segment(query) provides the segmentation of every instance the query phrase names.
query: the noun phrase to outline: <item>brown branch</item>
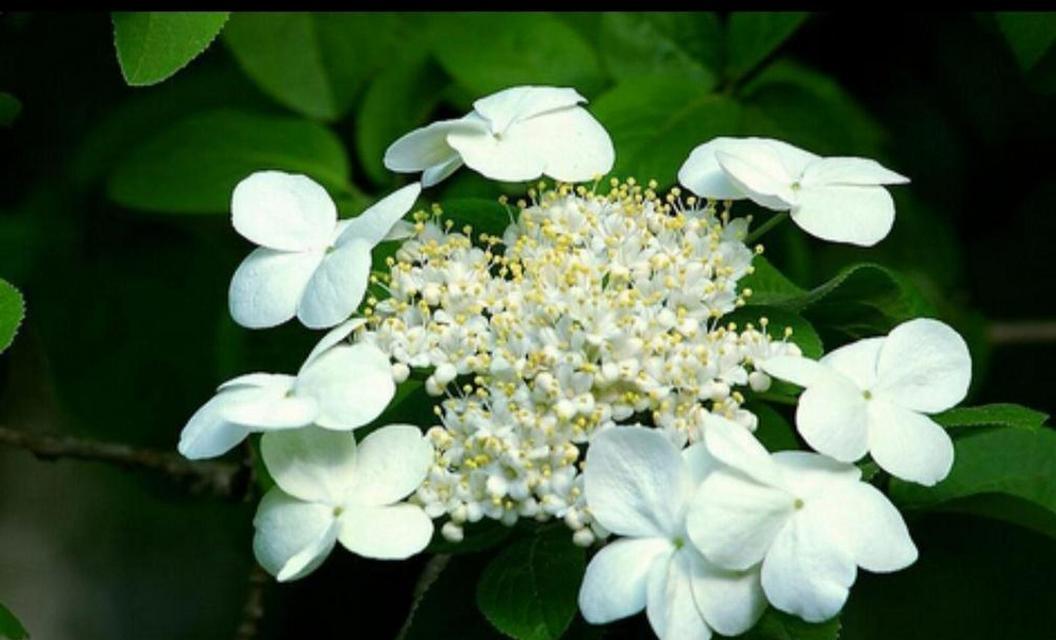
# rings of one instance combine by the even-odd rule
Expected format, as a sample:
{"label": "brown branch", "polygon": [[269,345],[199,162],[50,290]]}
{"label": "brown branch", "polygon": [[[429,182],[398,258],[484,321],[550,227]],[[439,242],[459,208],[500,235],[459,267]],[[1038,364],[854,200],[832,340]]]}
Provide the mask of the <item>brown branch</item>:
{"label": "brown branch", "polygon": [[1056,321],[998,321],[991,324],[988,332],[991,343],[998,345],[1056,343]]}
{"label": "brown branch", "polygon": [[235,633],[235,640],[255,640],[258,636],[264,615],[264,590],[270,581],[270,577],[255,561],[251,568],[248,580],[248,586],[246,598],[243,608],[241,621]]}
{"label": "brown branch", "polygon": [[246,497],[250,483],[250,469],[248,465],[221,461],[189,461],[178,454],[134,447],[125,444],[93,441],[67,436],[28,432],[0,426],[0,444],[27,450],[42,460],[55,460],[61,458],[105,462],[128,469],[154,471],[186,484],[194,491],[211,493],[221,497],[240,500]]}

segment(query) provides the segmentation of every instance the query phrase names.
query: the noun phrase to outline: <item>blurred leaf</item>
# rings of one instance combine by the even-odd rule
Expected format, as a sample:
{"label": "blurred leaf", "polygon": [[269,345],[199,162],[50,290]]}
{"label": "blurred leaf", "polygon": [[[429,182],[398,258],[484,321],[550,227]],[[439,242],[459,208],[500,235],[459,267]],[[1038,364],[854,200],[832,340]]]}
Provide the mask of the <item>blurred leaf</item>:
{"label": "blurred leaf", "polygon": [[741,78],[755,68],[769,56],[802,25],[808,16],[806,12],[734,12],[729,15],[726,34],[727,68],[728,76],[734,80]]}
{"label": "blurred leaf", "polygon": [[601,96],[594,103],[592,111],[609,131],[617,151],[616,165],[612,173],[625,177],[633,174],[643,182],[654,178],[662,185],[672,184],[676,178],[676,172],[696,145],[718,135],[728,135],[737,128],[740,112],[737,104],[727,97],[706,93],[675,79],[643,77],[625,81]]}
{"label": "blurred leaf", "polygon": [[705,40],[700,36],[698,23],[716,22],[713,13],[641,13],[607,12],[602,17],[600,42],[602,59],[610,75],[618,79],[641,77],[672,76],[703,91],[712,89],[717,82],[716,67],[708,65],[713,61],[705,59],[706,54],[692,48]]}
{"label": "blurred leaf", "polygon": [[762,255],[757,255],[752,259],[753,272],[739,281],[739,290],[751,289],[753,293],[751,297],[752,304],[767,305],[802,296],[806,292],[786,277]]}
{"label": "blurred leaf", "polygon": [[467,225],[471,226],[473,231],[473,237],[477,238],[481,233],[501,237],[511,222],[511,214],[510,209],[495,200],[479,198],[452,198],[446,200],[442,203],[443,219],[450,220],[454,223],[453,228],[458,230]]}
{"label": "blurred leaf", "polygon": [[487,558],[482,556],[465,555],[450,558],[434,578],[420,580],[416,588],[415,601],[409,617],[396,640],[434,640],[441,629],[445,635],[463,640],[494,640],[496,633],[481,614],[469,594],[473,592]]}
{"label": "blurred leaf", "polygon": [[795,435],[795,429],[789,420],[788,420],[775,409],[764,402],[758,401],[750,401],[745,407],[757,416],[758,424],[754,433],[755,437],[765,446],[767,450],[773,452],[785,450],[799,450],[799,444]]}
{"label": "blurred leaf", "polygon": [[224,33],[226,43],[243,69],[266,93],[285,106],[310,117],[326,120],[336,119],[348,111],[362,86],[379,69],[407,57],[414,57],[421,48],[415,35],[402,16],[389,13],[236,13]]}
{"label": "blurred leaf", "polygon": [[369,177],[379,184],[391,183],[394,176],[383,164],[384,153],[389,145],[402,135],[421,125],[436,106],[448,81],[442,72],[433,65],[429,59],[424,57],[394,65],[373,79],[366,90],[363,102],[356,116],[356,147],[360,161]]}
{"label": "blurred leaf", "polygon": [[838,617],[821,623],[808,623],[797,617],[769,607],[755,627],[745,634],[737,637],[743,640],[837,640],[840,636],[841,625]]}
{"label": "blurred leaf", "polygon": [[722,324],[733,322],[743,329],[746,324],[750,323],[757,329],[762,330],[760,319],[764,318],[768,321],[765,332],[773,339],[779,341],[785,339],[785,329],[790,328],[793,332],[788,339],[799,347],[805,356],[816,359],[820,357],[824,351],[822,342],[815,329],[807,320],[795,313],[781,308],[749,304],[728,314],[721,319]]}
{"label": "blurred leaf", "polygon": [[4,352],[12,343],[24,318],[25,312],[25,305],[23,296],[14,286],[0,278],[0,353]]}
{"label": "blurred leaf", "polygon": [[213,110],[189,116],[141,143],[121,160],[108,181],[108,193],[117,202],[127,207],[165,213],[223,213],[229,209],[231,193],[238,181],[255,171],[273,169],[307,174],[332,190],[348,191],[348,162],[340,141],[325,127],[300,119],[266,116],[231,110]]}
{"label": "blurred leaf", "polygon": [[[1029,521],[1022,518],[1026,513],[1016,501],[1009,503],[990,501],[981,515],[1009,520],[1056,536],[1056,431],[1049,429],[1005,428],[975,432],[955,440],[955,463],[948,477],[932,488],[893,479],[890,486],[891,498],[904,509],[941,509],[960,499],[995,494],[1020,500],[1041,508],[1030,515]],[[970,511],[971,502],[952,505],[957,511]]]}
{"label": "blurred leaf", "polygon": [[29,634],[16,617],[0,602],[0,640],[24,640],[30,637]]}
{"label": "blurred leaf", "polygon": [[574,28],[552,15],[544,13],[444,13],[431,15],[429,29],[431,47],[444,70],[459,83],[479,97],[516,85],[553,85],[573,87],[588,96],[599,88],[603,82],[599,60],[594,50]]}
{"label": "blurred leaf", "polygon": [[999,403],[973,407],[960,407],[947,410],[931,417],[939,424],[945,427],[963,427],[994,426],[1027,429],[1038,429],[1044,425],[1049,416],[1044,413],[1020,405],[1005,403]]}
{"label": "blurred leaf", "polygon": [[112,16],[114,27],[114,40],[122,73],[127,83],[133,86],[146,86],[158,83],[173,75],[205,50],[221,31],[229,16],[229,12],[115,12]]}
{"label": "blurred leaf", "polygon": [[756,77],[744,87],[741,93],[745,106],[742,134],[776,137],[823,155],[878,155],[884,133],[878,123],[833,78],[812,69],[787,60],[780,60],[768,66]]}
{"label": "blurred leaf", "polygon": [[468,523],[463,524],[464,538],[461,542],[449,542],[438,531],[425,551],[427,553],[459,554],[476,553],[492,549],[508,540],[515,529],[496,520],[484,519],[475,523]]}
{"label": "blurred leaf", "polygon": [[999,26],[1022,69],[1028,71],[1041,61],[1056,39],[1056,14],[1044,12],[996,12],[995,17]]}
{"label": "blurred leaf", "polygon": [[10,126],[21,112],[22,106],[19,100],[9,93],[4,92],[0,92],[0,126]]}
{"label": "blurred leaf", "polygon": [[577,608],[577,593],[584,570],[584,550],[573,544],[568,529],[559,525],[520,540],[505,548],[485,569],[476,590],[477,604],[484,615],[498,630],[518,640],[554,640],[561,637],[575,615]]}

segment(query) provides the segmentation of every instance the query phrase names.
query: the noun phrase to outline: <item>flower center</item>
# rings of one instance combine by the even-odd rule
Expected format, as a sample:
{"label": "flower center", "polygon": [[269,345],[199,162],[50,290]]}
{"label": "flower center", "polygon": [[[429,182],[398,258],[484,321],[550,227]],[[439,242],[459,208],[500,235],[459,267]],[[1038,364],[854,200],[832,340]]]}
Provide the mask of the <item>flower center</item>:
{"label": "flower center", "polygon": [[343,514],[344,510],[344,507],[340,506],[335,506],[333,509],[333,515],[335,518],[339,517]]}
{"label": "flower center", "polygon": [[680,536],[673,539],[672,542],[676,549],[677,550],[683,548],[685,544],[685,539]]}
{"label": "flower center", "polygon": [[872,395],[871,391],[865,389],[862,393],[864,399],[868,400],[872,399]]}
{"label": "flower center", "polygon": [[796,510],[800,510],[804,508],[805,504],[804,500],[800,498],[796,498],[793,503],[793,505]]}

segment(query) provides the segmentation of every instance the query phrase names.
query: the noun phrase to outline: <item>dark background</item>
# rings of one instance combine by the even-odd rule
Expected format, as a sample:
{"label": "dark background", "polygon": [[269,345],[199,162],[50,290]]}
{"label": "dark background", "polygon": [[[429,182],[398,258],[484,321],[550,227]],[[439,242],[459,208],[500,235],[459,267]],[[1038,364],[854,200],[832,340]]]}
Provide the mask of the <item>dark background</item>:
{"label": "dark background", "polygon": [[[0,425],[173,451],[183,423],[222,380],[246,370],[295,370],[315,338],[295,325],[256,334],[233,326],[225,311],[228,278],[249,249],[223,215],[176,216],[126,209],[107,196],[106,177],[123,153],[182,114],[203,106],[236,104],[266,113],[289,113],[242,75],[228,48],[219,41],[167,84],[192,88],[197,78],[220,78],[217,88],[176,92],[144,120],[113,120],[116,110],[165,89],[126,87],[117,64],[107,14],[0,14],[0,89],[18,97],[24,109],[10,128],[0,128],[0,274],[25,292],[29,314],[14,347],[0,358]],[[815,14],[776,53],[832,79],[878,130],[877,141],[859,144],[852,123],[775,98],[787,110],[788,139],[822,153],[869,154],[914,180],[895,193],[899,213],[895,233],[874,251],[827,246],[786,228],[767,241],[768,253],[799,285],[814,286],[851,261],[866,259],[900,269],[914,280],[942,315],[969,337],[977,367],[971,402],[1013,401],[1052,413],[1052,388],[1056,314],[1052,241],[1056,231],[1056,184],[1053,52],[1024,72],[992,14],[884,14]],[[25,452],[0,449],[0,600],[17,613],[36,638],[233,638],[242,616],[250,577],[253,500],[244,503],[193,493],[166,478],[80,461],[38,461]],[[843,618],[845,638],[1048,638],[1056,626],[1056,545],[1040,534],[972,516],[934,514],[910,521],[922,561],[898,576],[861,576]],[[391,637],[404,619],[423,558],[396,564],[360,560],[338,550],[316,575],[292,585],[266,585],[261,637]],[[329,125],[350,148],[356,133],[356,107]],[[351,151],[356,187],[376,196],[387,187],[368,180]],[[564,17],[590,42],[597,16]],[[608,637],[633,636],[642,629],[641,620],[626,623]],[[1018,340],[1008,332],[1025,322],[1044,323]],[[460,177],[444,189],[487,190]],[[432,114],[461,113],[458,96]],[[614,80],[588,94],[594,100]]]}

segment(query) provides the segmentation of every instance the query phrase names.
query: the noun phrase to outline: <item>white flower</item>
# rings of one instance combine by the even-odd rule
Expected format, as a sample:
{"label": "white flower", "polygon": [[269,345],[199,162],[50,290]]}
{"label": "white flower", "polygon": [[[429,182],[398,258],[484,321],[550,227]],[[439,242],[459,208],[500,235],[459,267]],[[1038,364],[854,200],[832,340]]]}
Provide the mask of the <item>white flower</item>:
{"label": "white flower", "polygon": [[679,452],[662,432],[640,426],[614,427],[597,435],[588,449],[585,476],[586,500],[597,521],[609,531],[627,537],[604,546],[589,562],[579,596],[579,605],[585,620],[598,625],[635,614],[645,608],[652,628],[660,639],[703,640],[712,637],[712,629],[726,635],[739,635],[753,626],[766,608],[757,570],[731,571],[719,569],[685,541],[685,509],[695,489],[716,463],[701,444]]}
{"label": "white flower", "polygon": [[357,446],[353,434],[313,428],[266,433],[260,446],[263,459],[276,484],[262,499],[255,518],[254,552],[260,564],[281,582],[303,577],[320,565],[338,541],[351,552],[365,557],[381,559],[404,559],[424,549],[433,535],[433,523],[419,506],[398,502],[414,491],[425,477],[433,458],[432,448],[416,427],[405,425],[389,425],[370,434]]}
{"label": "white flower", "polygon": [[188,459],[212,458],[229,451],[253,432],[298,428],[313,424],[332,430],[350,430],[367,424],[381,414],[395,394],[395,386],[388,357],[373,345],[363,344],[333,346],[351,331],[349,322],[327,336],[311,354],[297,376],[257,373],[240,376],[221,385],[217,394],[195,413],[182,431],[178,449]]}
{"label": "white flower", "polygon": [[735,138],[719,137],[695,148],[678,173],[681,184],[699,196],[719,200],[749,198],[761,206],[778,211],[790,211],[792,220],[805,231],[822,239],[865,246],[874,245],[888,235],[894,221],[894,205],[890,195],[881,185],[908,183],[908,178],[885,168],[873,160],[853,157],[823,158],[780,141],[766,138]]}
{"label": "white flower", "polygon": [[712,563],[734,571],[761,566],[761,585],[769,602],[777,608],[814,622],[830,619],[842,608],[859,567],[875,572],[891,572],[907,567],[917,559],[917,550],[897,509],[874,487],[861,481],[858,468],[811,452],[787,451],[770,454],[743,427],[714,415],[706,423],[704,440],[709,452],[724,465],[706,476],[688,508],[687,527],[690,540]]}
{"label": "white flower", "polygon": [[951,468],[954,452],[951,440],[945,430],[925,415],[945,410],[955,405],[965,397],[971,379],[971,360],[967,345],[955,331],[943,323],[932,319],[915,319],[899,325],[886,337],[864,339],[835,350],[818,361],[786,356],[770,358],[758,364],[766,373],[807,388],[799,399],[796,417],[797,428],[807,442],[816,450],[844,462],[854,462],[869,452],[880,467],[897,477],[930,486],[943,479]]}
{"label": "white flower", "polygon": [[232,199],[233,225],[240,234],[260,246],[243,261],[234,274],[229,291],[230,311],[236,322],[250,329],[276,326],[296,316],[309,328],[325,328],[335,325],[349,317],[359,305],[368,286],[372,247],[391,236],[394,226],[411,208],[421,189],[418,183],[411,184],[386,197],[355,218],[338,221],[336,206],[323,187],[305,176],[273,171],[253,173],[236,186]]}
{"label": "white flower", "polygon": [[544,175],[566,182],[582,182],[607,173],[614,163],[614,149],[606,131],[579,103],[587,101],[572,88],[524,86],[510,88],[474,101],[474,111],[461,118],[437,122],[404,135],[389,147],[384,157],[385,167],[400,172],[423,172],[422,184],[427,187],[438,183],[464,164],[488,178],[505,181],[532,180]]}

